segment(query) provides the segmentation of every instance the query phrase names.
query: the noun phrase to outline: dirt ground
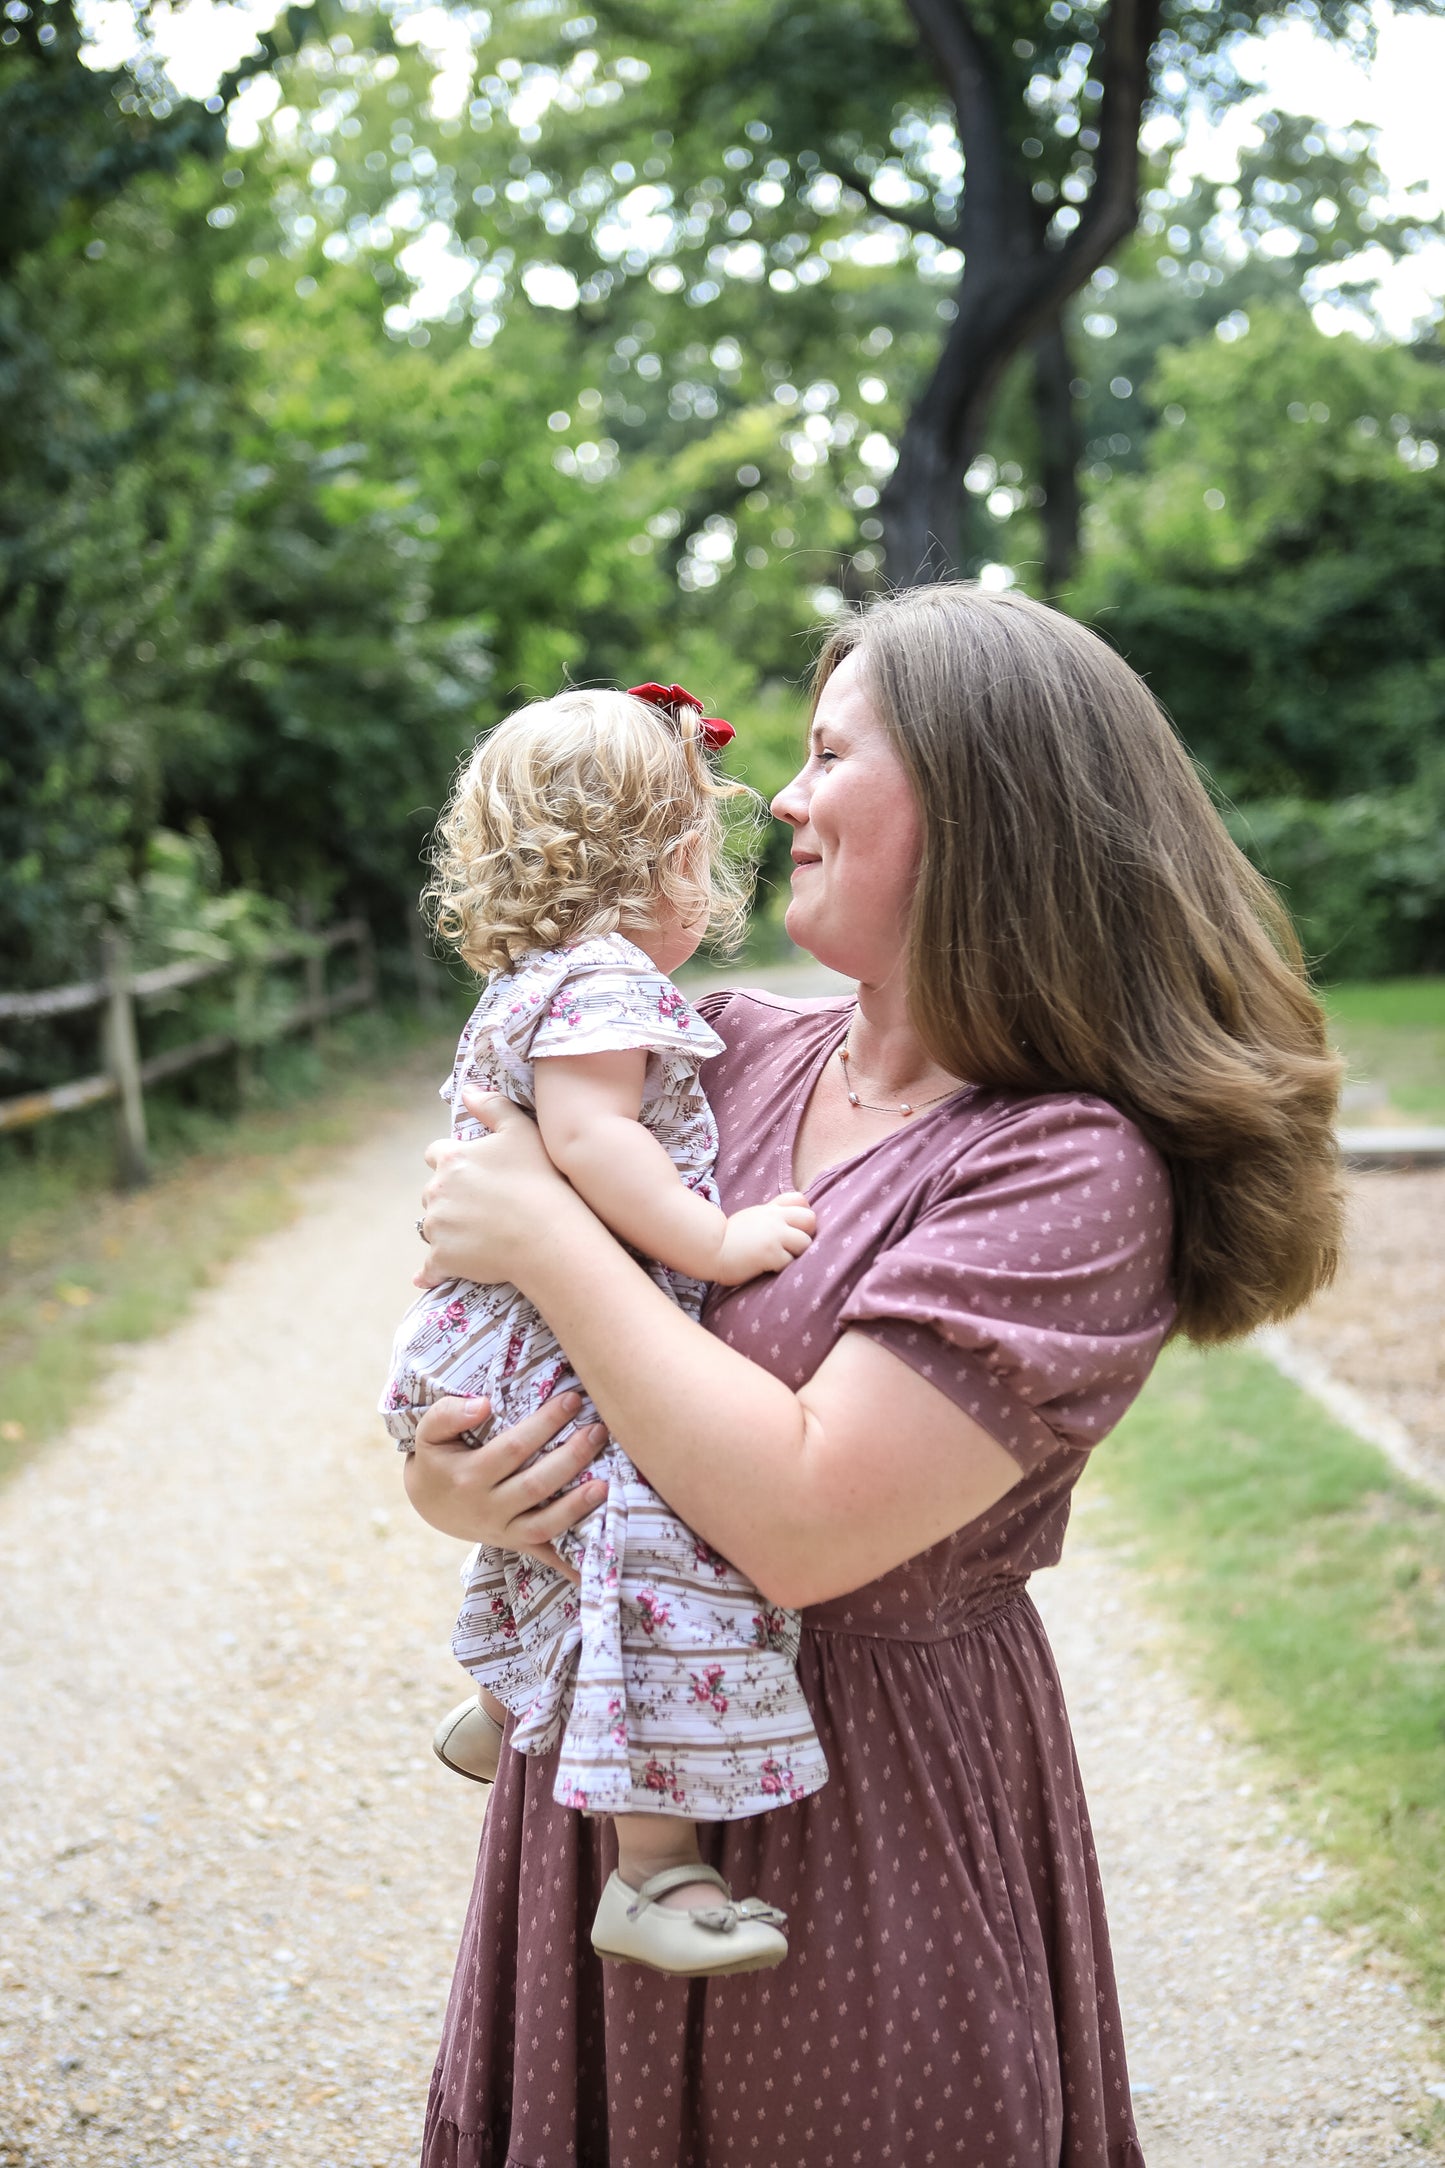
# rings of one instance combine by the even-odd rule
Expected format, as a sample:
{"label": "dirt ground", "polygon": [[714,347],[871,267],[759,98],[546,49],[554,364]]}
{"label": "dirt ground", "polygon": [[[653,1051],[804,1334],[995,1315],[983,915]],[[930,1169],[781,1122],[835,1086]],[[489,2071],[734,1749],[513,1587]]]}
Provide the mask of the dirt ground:
{"label": "dirt ground", "polygon": [[[414,2160],[429,2069],[474,1856],[480,1796],[431,1762],[428,1733],[459,1687],[446,1647],[458,1549],[408,1515],[395,1456],[371,1410],[394,1319],[407,1296],[421,1144],[438,1124],[429,1094],[311,1187],[295,1224],[254,1244],[171,1334],[128,1355],[95,1413],[0,1492],[0,2168],[403,2168]],[[1314,1916],[1329,1873],[1292,1832],[1260,1769],[1180,1685],[1140,1589],[1090,1536],[1091,1504],[1081,1512],[1066,1566],[1038,1589],[1064,1668],[1099,1834],[1149,2168],[1243,2168],[1421,2159],[1408,2137],[1443,2079],[1423,2022],[1393,1974]],[[1405,1224],[1396,1192],[1380,1234]]]}
{"label": "dirt ground", "polygon": [[1358,1173],[1351,1180],[1348,1248],[1340,1276],[1301,1317],[1285,1328],[1284,1339],[1405,1429],[1421,1468],[1438,1488],[1445,1491],[1445,1169]]}

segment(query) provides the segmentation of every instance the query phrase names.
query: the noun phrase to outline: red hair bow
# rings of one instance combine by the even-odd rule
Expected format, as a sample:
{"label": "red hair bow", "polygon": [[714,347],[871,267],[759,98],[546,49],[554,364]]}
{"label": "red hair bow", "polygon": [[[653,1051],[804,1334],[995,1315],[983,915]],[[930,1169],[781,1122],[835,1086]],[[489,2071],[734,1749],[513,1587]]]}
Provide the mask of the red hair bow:
{"label": "red hair bow", "polygon": [[628,688],[629,694],[661,709],[675,722],[681,722],[681,710],[691,711],[701,717],[700,732],[707,749],[718,752],[736,736],[735,728],[724,719],[706,717],[703,713],[703,703],[679,684],[666,685],[650,682]]}

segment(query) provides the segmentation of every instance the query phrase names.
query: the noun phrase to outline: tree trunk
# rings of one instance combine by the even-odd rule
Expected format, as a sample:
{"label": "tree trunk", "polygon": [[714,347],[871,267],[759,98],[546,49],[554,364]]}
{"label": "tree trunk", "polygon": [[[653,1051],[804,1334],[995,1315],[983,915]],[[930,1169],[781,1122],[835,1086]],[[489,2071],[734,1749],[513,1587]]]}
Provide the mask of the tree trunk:
{"label": "tree trunk", "polygon": [[1039,342],[1035,382],[1046,463],[1051,467],[1048,583],[1065,576],[1077,550],[1077,485],[1069,458],[1075,426],[1059,318],[1062,307],[1137,224],[1140,125],[1161,0],[1108,0],[1092,64],[1101,87],[1095,122],[1094,182],[1069,235],[1051,241],[1049,209],[1035,201],[1010,128],[1021,116],[1006,109],[1005,72],[975,19],[975,0],[905,0],[955,111],[966,164],[965,188],[956,230],[938,233],[965,258],[955,317],[932,377],[904,427],[897,466],[880,501],[890,580],[897,585],[948,578],[956,561],[964,474],[981,441],[988,411],[1004,370],[1015,355]]}
{"label": "tree trunk", "polygon": [[1034,339],[1031,350],[1033,404],[1039,443],[1040,481],[1044,494],[1042,513],[1045,543],[1044,584],[1046,594],[1054,596],[1071,581],[1078,561],[1080,538],[1080,493],[1078,475],[1082,446],[1076,401],[1072,389],[1073,369],[1061,318],[1057,316]]}
{"label": "tree trunk", "polygon": [[898,463],[879,500],[890,583],[901,586],[946,580],[956,576],[964,474],[981,445],[987,417],[999,380],[1018,345],[1016,322],[1026,301],[1013,282],[985,286],[976,274],[972,296],[959,287],[959,314],[950,329],[933,375],[910,414],[900,440]]}

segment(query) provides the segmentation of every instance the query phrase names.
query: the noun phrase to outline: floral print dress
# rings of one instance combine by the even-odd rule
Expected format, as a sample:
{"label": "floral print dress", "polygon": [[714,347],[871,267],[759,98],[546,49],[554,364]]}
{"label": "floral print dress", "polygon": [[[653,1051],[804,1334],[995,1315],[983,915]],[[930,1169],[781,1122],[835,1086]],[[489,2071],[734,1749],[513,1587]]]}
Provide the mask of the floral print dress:
{"label": "floral print dress", "polygon": [[[479,1545],[464,1565],[465,1596],[451,1643],[460,1663],[515,1714],[510,1745],[531,1756],[559,1747],[553,1793],[558,1803],[596,1813],[651,1811],[733,1821],[807,1796],[826,1782],[827,1766],[795,1673],[799,1616],[769,1604],[744,1576],[677,1519],[612,1440],[588,1472],[609,1482],[606,1502],[557,1541],[581,1576],[580,1590],[543,1562]],[[445,1096],[455,1137],[482,1135],[461,1101],[463,1085],[499,1092],[534,1113],[533,1063],[540,1059],[642,1048],[648,1055],[640,1121],[666,1149],[682,1181],[714,1204],[717,1130],[698,1076],[701,1063],[723,1051],[722,1041],[640,948],[617,933],[531,954],[488,984],[463,1033]],[[454,1280],[423,1292],[400,1323],[381,1413],[402,1450],[410,1450],[424,1409],[447,1394],[487,1395],[496,1430],[520,1421],[560,1390],[584,1390],[543,1318],[514,1287]],[[692,1317],[700,1315],[704,1285],[642,1257],[651,1278]],[[597,1416],[590,1402],[546,1451]]]}

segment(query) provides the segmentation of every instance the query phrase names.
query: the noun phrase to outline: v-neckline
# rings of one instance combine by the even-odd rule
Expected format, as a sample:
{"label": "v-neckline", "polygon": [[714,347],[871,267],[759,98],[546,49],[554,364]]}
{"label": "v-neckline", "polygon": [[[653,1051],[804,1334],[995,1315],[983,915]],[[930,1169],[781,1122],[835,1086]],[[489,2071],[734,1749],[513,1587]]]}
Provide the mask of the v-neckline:
{"label": "v-neckline", "polygon": [[840,1029],[826,1038],[821,1050],[807,1067],[785,1121],[779,1151],[779,1190],[796,1190],[810,1198],[816,1186],[829,1177],[847,1171],[901,1135],[914,1132],[922,1122],[952,1106],[962,1096],[977,1092],[978,1086],[967,1082],[904,1124],[839,1159],[818,1168],[805,1184],[798,1181],[795,1171],[797,1144],[803,1118],[829,1061],[846,1038],[857,1008],[856,997],[843,1012]]}

